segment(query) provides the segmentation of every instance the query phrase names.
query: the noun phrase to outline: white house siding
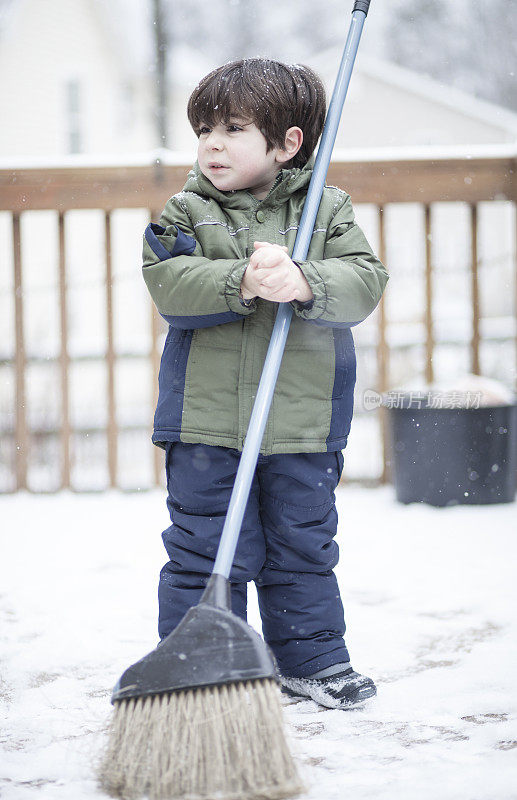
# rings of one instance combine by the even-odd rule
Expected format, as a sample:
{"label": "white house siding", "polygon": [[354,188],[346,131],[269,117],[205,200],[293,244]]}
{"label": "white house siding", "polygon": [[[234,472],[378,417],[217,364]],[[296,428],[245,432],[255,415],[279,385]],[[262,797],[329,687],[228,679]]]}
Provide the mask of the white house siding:
{"label": "white house siding", "polygon": [[340,147],[359,146],[363,147],[465,144],[471,145],[513,141],[511,134],[500,127],[467,116],[429,98],[422,97],[358,72],[345,109],[336,145]]}
{"label": "white house siding", "polygon": [[[469,145],[517,142],[517,115],[501,107],[479,100],[456,89],[439,84],[431,79],[393,64],[359,54],[356,62],[336,143],[337,147],[368,147],[434,145]],[[306,61],[322,76],[330,100],[340,61],[340,51],[334,49]]]}
{"label": "white house siding", "polygon": [[169,86],[170,92],[169,101],[170,105],[168,122],[169,128],[169,148],[183,153],[195,153],[197,140],[191,128],[186,115],[187,104],[191,93],[200,80],[218,65],[212,63],[199,51],[193,51],[191,47],[185,43],[173,42],[169,55]]}

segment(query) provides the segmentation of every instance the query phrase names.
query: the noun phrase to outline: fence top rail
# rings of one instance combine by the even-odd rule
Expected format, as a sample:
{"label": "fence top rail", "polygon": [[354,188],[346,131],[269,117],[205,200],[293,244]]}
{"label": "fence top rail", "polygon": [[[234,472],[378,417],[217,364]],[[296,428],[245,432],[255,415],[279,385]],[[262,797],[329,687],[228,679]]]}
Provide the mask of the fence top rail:
{"label": "fence top rail", "polygon": [[[354,201],[383,205],[394,202],[413,202],[428,203],[446,201],[474,203],[482,201],[507,200],[517,201],[517,144],[461,148],[381,148],[369,150],[336,151],[328,171],[327,182],[341,187],[351,194]],[[11,158],[0,160],[0,210],[18,213],[27,210],[99,209],[108,211],[120,208],[144,208],[161,209],[169,197],[182,189],[192,164],[192,156],[160,150],[144,154],[109,156],[69,156],[60,160]]]}
{"label": "fence top rail", "polygon": [[[160,162],[165,165],[191,166],[196,157],[195,151],[175,151],[164,148],[156,148],[151,150],[132,153],[96,153],[53,155],[0,156],[0,171],[6,170],[111,167],[148,166]],[[396,146],[357,148],[334,148],[332,161],[352,162],[365,161],[370,162],[379,161],[434,160],[489,158],[517,158],[517,141],[516,142],[472,145],[440,145]]]}

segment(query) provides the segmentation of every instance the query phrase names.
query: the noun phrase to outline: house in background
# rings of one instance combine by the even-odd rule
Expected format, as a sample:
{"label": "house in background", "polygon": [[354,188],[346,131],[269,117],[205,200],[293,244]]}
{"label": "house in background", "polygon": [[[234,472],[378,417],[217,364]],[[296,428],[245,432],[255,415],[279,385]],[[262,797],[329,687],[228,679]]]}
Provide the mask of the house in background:
{"label": "house in background", "polygon": [[0,130],[0,157],[20,155],[55,156],[82,153],[128,153],[149,149],[153,142],[152,102],[149,93],[149,76],[139,48],[133,47],[125,25],[118,21],[114,5],[90,0],[0,0],[0,104],[3,120]]}
{"label": "house in background", "polygon": [[[337,148],[349,148],[478,145],[517,142],[517,114],[499,106],[478,99],[452,87],[443,85],[428,77],[386,61],[360,54],[356,62],[336,143]],[[340,51],[333,49],[311,58],[308,62],[321,76],[330,96],[340,61]]]}
{"label": "house in background", "polygon": [[[152,23],[144,17],[132,17],[133,4],[117,0],[106,2],[97,0],[0,0],[0,105],[5,123],[0,127],[0,156],[56,156],[80,153],[118,154],[140,153],[155,149],[158,139],[153,111],[155,92],[150,51],[150,33],[141,27]],[[517,142],[517,114],[438,83],[429,78],[359,52],[336,145],[337,150],[352,148],[475,145]],[[214,66],[201,50],[194,50],[188,43],[173,41],[169,61],[170,106],[169,111],[170,148],[192,157],[196,142],[186,117],[186,101],[197,82]],[[322,76],[329,98],[342,55],[338,47],[313,55],[300,53],[300,61],[312,67]]]}

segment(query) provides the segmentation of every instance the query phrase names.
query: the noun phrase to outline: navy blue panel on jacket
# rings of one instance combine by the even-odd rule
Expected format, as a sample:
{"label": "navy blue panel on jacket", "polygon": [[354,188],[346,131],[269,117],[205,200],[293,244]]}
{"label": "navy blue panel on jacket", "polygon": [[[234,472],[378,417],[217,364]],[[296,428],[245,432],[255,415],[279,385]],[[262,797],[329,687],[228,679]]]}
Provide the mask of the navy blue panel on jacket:
{"label": "navy blue panel on jacket", "polygon": [[[157,237],[164,234],[166,229],[156,223],[150,223],[144,233],[147,242],[161,262],[180,255],[191,255],[194,251],[197,243],[195,239],[187,235],[176,225],[177,236],[173,248],[170,253]],[[242,316],[230,310],[227,312],[197,316],[175,316],[160,314],[169,325],[181,329],[188,329],[203,328],[240,320]]]}
{"label": "navy blue panel on jacket", "polygon": [[327,450],[336,449],[336,440],[340,440],[344,435],[344,440],[340,445],[341,449],[345,448],[353,414],[354,390],[356,379],[356,357],[352,332],[349,327],[333,328],[335,355],[335,377],[332,396],[332,409],[330,427],[327,439]]}
{"label": "navy blue panel on jacket", "polygon": [[177,328],[171,326],[167,335],[161,360],[159,375],[159,397],[154,419],[154,430],[152,441],[163,446],[163,442],[169,440],[173,437],[179,440],[180,435],[187,362],[193,333],[192,329],[188,330]]}
{"label": "navy blue panel on jacket", "polygon": [[[310,324],[333,328],[335,355],[335,377],[332,395],[332,408],[330,428],[326,442],[328,451],[345,448],[352,420],[354,400],[354,391],[356,379],[356,360],[353,336],[350,328],[362,321],[345,323],[331,322],[318,319],[305,321]],[[309,307],[309,304],[299,304],[302,306]]]}
{"label": "navy blue panel on jacket", "polygon": [[181,229],[176,226],[177,236],[172,252],[169,252],[156,236],[165,234],[166,230],[164,227],[156,223],[150,223],[147,227],[144,233],[146,240],[153,251],[161,261],[180,255],[191,255],[195,249],[196,245],[196,240],[184,233]]}
{"label": "navy blue panel on jacket", "polygon": [[204,328],[236,321],[242,319],[242,315],[230,310],[229,311],[216,314],[196,316],[175,316],[160,314],[168,324],[179,329],[185,329]]}

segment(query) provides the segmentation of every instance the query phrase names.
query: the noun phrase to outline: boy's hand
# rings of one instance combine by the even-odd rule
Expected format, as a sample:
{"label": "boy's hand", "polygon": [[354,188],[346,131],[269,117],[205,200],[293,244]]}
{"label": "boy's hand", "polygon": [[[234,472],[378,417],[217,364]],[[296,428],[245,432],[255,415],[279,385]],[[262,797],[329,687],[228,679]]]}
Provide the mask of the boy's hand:
{"label": "boy's hand", "polygon": [[305,277],[299,268],[287,255],[287,248],[266,242],[254,242],[255,251],[252,255],[248,266],[244,274],[241,285],[242,296],[246,299],[257,296],[273,302],[289,302],[294,299],[305,303],[313,298],[313,293]]}

